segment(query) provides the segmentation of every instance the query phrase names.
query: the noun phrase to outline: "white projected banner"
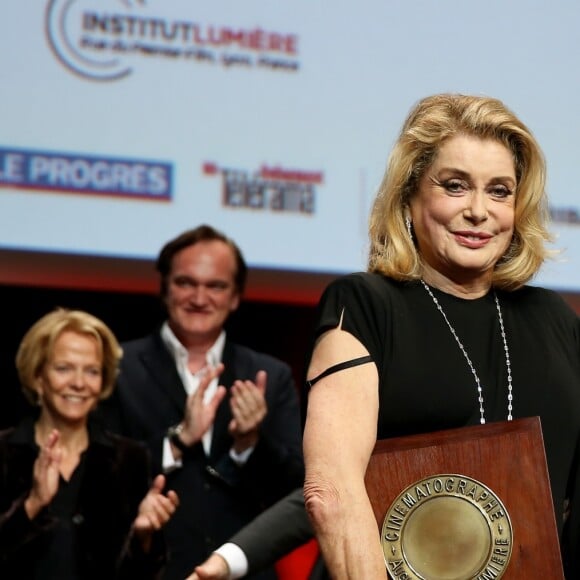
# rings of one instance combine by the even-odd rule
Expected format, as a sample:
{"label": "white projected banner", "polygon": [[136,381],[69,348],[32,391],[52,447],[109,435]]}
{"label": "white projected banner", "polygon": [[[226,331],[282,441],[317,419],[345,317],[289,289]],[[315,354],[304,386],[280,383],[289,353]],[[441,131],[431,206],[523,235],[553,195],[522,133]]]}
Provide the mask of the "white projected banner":
{"label": "white projected banner", "polygon": [[498,96],[528,124],[545,150],[549,170],[549,189],[557,246],[566,249],[560,261],[549,265],[537,281],[561,289],[580,289],[580,202],[576,191],[579,115],[580,4],[575,0],[548,3],[530,0],[471,2],[455,0],[359,0],[355,2],[236,0],[31,0],[5,3],[0,10],[0,249],[152,259],[166,240],[204,221],[223,230],[239,242],[252,267],[314,272],[346,272],[365,268],[367,216],[390,149],[408,109],[421,97],[442,90]]}

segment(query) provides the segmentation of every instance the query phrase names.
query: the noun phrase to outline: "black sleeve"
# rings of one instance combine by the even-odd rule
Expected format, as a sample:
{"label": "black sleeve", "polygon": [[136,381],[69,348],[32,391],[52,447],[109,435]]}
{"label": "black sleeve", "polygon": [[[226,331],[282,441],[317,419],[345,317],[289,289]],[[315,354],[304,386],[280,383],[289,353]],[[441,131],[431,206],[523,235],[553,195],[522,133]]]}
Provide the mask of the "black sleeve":
{"label": "black sleeve", "polygon": [[374,274],[362,273],[357,273],[340,278],[331,283],[324,292],[318,305],[316,326],[314,332],[314,341],[326,331],[339,326],[351,334],[365,346],[374,362],[378,366],[385,350],[385,339],[389,323],[387,312],[389,298],[386,285],[382,277]]}

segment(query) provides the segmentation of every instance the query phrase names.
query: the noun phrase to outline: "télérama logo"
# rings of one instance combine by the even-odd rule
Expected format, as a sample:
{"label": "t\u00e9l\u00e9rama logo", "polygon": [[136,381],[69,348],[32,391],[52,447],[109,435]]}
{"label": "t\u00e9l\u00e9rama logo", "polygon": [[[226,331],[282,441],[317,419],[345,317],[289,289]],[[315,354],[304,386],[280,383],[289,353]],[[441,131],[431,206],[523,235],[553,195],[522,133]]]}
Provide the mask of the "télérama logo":
{"label": "t\u00e9l\u00e9rama logo", "polygon": [[163,15],[160,11],[168,6],[162,1],[132,0],[49,0],[46,9],[46,34],[49,45],[56,58],[71,72],[85,79],[97,81],[114,81],[122,79],[133,73],[137,66],[144,66],[147,61],[155,60],[201,66],[220,66],[227,68],[259,69],[280,73],[296,73],[300,70],[299,37],[294,33],[258,27],[252,28],[194,21],[189,13],[180,17]]}

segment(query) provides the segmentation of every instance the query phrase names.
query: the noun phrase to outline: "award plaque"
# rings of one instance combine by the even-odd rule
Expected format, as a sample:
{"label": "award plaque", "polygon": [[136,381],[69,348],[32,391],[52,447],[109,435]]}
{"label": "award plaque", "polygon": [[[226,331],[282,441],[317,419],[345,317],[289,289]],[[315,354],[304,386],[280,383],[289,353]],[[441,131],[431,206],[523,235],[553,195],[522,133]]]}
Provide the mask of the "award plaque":
{"label": "award plaque", "polygon": [[472,580],[548,578],[558,580],[564,579],[557,529],[539,417],[534,417],[377,441],[364,479],[378,525],[387,571],[393,580]]}

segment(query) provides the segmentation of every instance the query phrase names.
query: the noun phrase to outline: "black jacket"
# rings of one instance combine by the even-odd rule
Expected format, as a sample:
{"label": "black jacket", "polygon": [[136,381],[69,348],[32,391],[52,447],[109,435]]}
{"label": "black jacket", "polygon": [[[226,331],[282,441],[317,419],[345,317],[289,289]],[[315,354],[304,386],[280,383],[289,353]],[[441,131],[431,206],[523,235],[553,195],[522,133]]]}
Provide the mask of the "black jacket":
{"label": "black jacket", "polygon": [[[66,554],[62,557],[77,557],[79,573],[84,580],[111,578],[154,578],[162,565],[164,557],[163,543],[157,533],[150,554],[144,555],[139,542],[131,537],[131,527],[138,511],[138,506],[147,493],[150,484],[148,452],[142,445],[116,435],[106,433],[96,425],[91,424],[89,430],[89,445],[85,454],[77,501],[71,520],[77,549],[74,555]],[[35,567],[41,563],[53,536],[53,531],[58,522],[49,505],[31,522],[24,509],[24,502],[32,487],[33,466],[39,450],[34,441],[34,418],[25,419],[18,427],[0,432],[0,578],[34,578]]]}
{"label": "black jacket", "polygon": [[[207,457],[200,441],[185,457],[183,466],[168,474],[168,486],[179,494],[180,504],[174,516],[165,529],[169,553],[169,559],[164,579],[182,580],[215,549],[267,507],[303,483],[304,476],[301,443],[301,432],[298,396],[289,366],[275,358],[232,343],[226,340],[222,360],[226,368],[218,381],[228,389],[228,393],[218,409],[213,427],[211,452]],[[123,344],[124,353],[116,392],[103,410],[108,425],[124,435],[148,442],[156,469],[161,468],[162,444],[168,428],[182,421],[186,399],[186,393],[173,359],[162,341],[161,334],[157,332],[144,338]],[[254,380],[258,369],[268,373],[266,392],[268,413],[261,427],[259,442],[245,465],[239,468],[228,455],[233,442],[228,432],[228,425],[232,417],[229,404],[229,390],[235,379]]]}

